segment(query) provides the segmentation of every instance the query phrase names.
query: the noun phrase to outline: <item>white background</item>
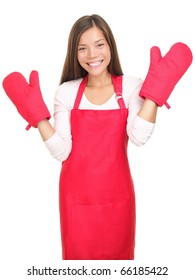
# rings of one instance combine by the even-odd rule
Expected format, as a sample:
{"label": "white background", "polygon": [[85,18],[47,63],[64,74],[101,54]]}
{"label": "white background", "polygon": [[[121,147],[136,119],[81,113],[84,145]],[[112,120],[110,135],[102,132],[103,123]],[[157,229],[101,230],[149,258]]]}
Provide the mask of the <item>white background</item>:
{"label": "white background", "polygon": [[[124,266],[169,266],[169,276],[162,279],[194,279],[193,273],[195,244],[194,214],[195,210],[194,195],[195,181],[194,156],[195,158],[194,114],[195,92],[194,62],[175,88],[169,100],[172,109],[159,108],[156,127],[153,136],[145,146],[139,148],[130,143],[129,148],[130,163],[135,185],[137,204],[137,227],[135,261],[129,262],[120,261],[106,262],[61,262],[61,248],[58,207],[58,182],[61,165],[50,156],[36,129],[25,130],[26,123],[18,114],[14,106],[7,97],[2,87],[0,89],[0,250],[0,279],[29,279],[25,271],[33,265],[42,268],[49,266],[56,268],[71,266],[75,267],[83,265],[95,267],[120,268]],[[144,78],[147,72],[149,63],[149,49],[154,45],[160,46],[163,56],[176,41],[187,43],[194,53],[195,49],[194,27],[195,23],[193,1],[187,0],[142,0],[98,1],[84,0],[80,1],[46,0],[1,0],[0,7],[0,80],[13,71],[21,71],[28,80],[31,69],[39,70],[42,93],[49,110],[53,113],[53,100],[55,91],[58,85],[66,53],[67,41],[71,26],[81,16],[94,13],[101,15],[108,23],[113,31],[117,44],[123,70],[125,74]],[[125,277],[115,273],[116,279],[127,279]],[[90,276],[85,279],[97,279]],[[56,276],[47,279],[61,278]],[[156,276],[151,279],[160,279]],[[77,279],[83,279],[80,275]]]}

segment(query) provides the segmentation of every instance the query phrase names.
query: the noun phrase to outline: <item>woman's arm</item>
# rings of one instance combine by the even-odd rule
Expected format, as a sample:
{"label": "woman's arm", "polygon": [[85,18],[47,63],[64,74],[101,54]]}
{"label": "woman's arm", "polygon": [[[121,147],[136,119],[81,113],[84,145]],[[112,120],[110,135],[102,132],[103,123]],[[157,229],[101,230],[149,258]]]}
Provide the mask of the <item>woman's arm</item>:
{"label": "woman's arm", "polygon": [[[70,114],[69,103],[64,96],[64,90],[59,87],[56,92],[54,100],[54,125],[53,127],[47,119],[43,120],[38,123],[37,127],[46,147],[54,158],[59,161],[62,162],[67,159],[71,151],[72,147],[72,139],[70,121]],[[68,95],[66,93],[65,97]]]}
{"label": "woman's arm", "polygon": [[127,133],[131,142],[138,146],[142,146],[148,141],[152,134],[154,130],[156,118],[157,110],[157,105],[152,101],[148,99],[144,99],[139,96],[139,93],[143,83],[142,79],[128,79],[124,81],[124,91],[126,103],[128,107],[129,112],[127,122]]}
{"label": "woman's arm", "polygon": [[149,122],[154,123],[156,122],[156,120],[158,105],[156,103],[151,100],[146,98],[143,103],[140,110],[139,111],[137,115],[143,119]]}
{"label": "woman's arm", "polygon": [[[72,142],[70,129],[69,118],[68,114],[64,112],[64,113],[59,114],[55,113],[55,123],[54,128],[47,119],[39,122],[37,126],[37,127],[46,147],[49,151],[53,158],[54,158],[60,162],[61,162],[65,161],[68,157],[71,151],[72,147]],[[55,129],[55,126],[60,127],[61,127],[63,131]]]}
{"label": "woman's arm", "polygon": [[26,120],[29,124],[26,129],[29,129],[32,125],[34,128],[38,128],[40,134],[46,146],[50,152],[52,156],[61,162],[65,160],[69,155],[71,151],[72,143],[70,127],[70,113],[66,106],[64,101],[60,94],[57,94],[55,100],[54,121],[54,127],[50,124],[49,120],[51,116],[49,111],[43,99],[39,83],[39,76],[37,71],[32,71],[29,78],[29,84],[22,74],[18,72],[14,72],[5,77],[3,81],[3,86],[6,93],[16,107],[21,116]]}
{"label": "woman's arm", "polygon": [[37,127],[41,136],[44,142],[45,141],[47,140],[55,134],[55,130],[51,124],[50,124],[49,120],[46,119],[41,121],[37,124]]}

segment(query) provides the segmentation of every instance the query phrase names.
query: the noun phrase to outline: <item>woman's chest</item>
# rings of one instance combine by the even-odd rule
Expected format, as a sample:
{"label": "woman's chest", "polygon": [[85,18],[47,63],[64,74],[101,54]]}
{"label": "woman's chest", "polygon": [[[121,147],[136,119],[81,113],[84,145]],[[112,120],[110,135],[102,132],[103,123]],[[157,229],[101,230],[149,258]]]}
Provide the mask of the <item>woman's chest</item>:
{"label": "woman's chest", "polygon": [[111,99],[114,94],[114,89],[112,85],[109,85],[109,86],[97,88],[91,87],[86,87],[84,93],[85,97],[87,98],[89,102],[95,105],[102,105],[106,103]]}

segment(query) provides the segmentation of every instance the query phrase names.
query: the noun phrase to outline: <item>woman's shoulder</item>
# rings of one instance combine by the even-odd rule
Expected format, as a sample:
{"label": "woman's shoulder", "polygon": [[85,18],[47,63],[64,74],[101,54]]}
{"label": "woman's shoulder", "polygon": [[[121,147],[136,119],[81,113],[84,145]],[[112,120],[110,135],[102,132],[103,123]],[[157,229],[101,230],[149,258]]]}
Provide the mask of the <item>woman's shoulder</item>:
{"label": "woman's shoulder", "polygon": [[80,78],[78,79],[65,82],[58,86],[57,91],[61,93],[62,94],[67,94],[71,92],[75,92],[75,90],[77,90],[81,82],[82,78]]}
{"label": "woman's shoulder", "polygon": [[58,87],[55,94],[55,103],[60,102],[60,103],[65,105],[66,107],[70,109],[72,108],[77,94],[78,88],[82,80],[82,78],[78,79],[65,82],[58,86]]}
{"label": "woman's shoulder", "polygon": [[133,76],[127,75],[124,74],[123,77],[123,87],[134,88],[143,84],[143,80],[141,78]]}
{"label": "woman's shoulder", "polygon": [[124,75],[123,76],[123,97],[128,107],[129,105],[130,100],[138,98],[139,92],[142,86],[143,82],[144,81],[140,78],[134,76]]}

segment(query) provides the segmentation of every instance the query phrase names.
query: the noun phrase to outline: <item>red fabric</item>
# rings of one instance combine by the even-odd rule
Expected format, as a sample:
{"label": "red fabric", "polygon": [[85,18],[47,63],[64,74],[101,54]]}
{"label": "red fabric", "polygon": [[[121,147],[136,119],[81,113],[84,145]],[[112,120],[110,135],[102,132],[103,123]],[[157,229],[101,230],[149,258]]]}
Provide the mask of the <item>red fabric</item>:
{"label": "red fabric", "polygon": [[192,60],[192,53],[189,47],[185,44],[178,42],[180,43],[175,43],[164,57],[161,56],[161,53],[159,48],[155,46],[151,48],[150,54],[151,58],[148,72],[142,87],[139,94],[143,98],[148,98],[152,100],[159,106],[166,105],[168,108],[167,100],[175,86],[187,70],[191,64]]}
{"label": "red fabric", "polygon": [[29,85],[26,80],[22,74],[18,72],[14,72],[8,75],[3,81],[3,87],[6,93],[16,107],[21,116],[29,123],[28,129],[30,126],[37,127],[37,123],[42,120],[47,118],[48,120],[51,116],[43,100],[39,84],[39,79],[37,71],[32,71],[29,80]]}
{"label": "red fabric", "polygon": [[[117,260],[134,259],[135,231],[135,199],[133,182],[131,177],[127,155],[127,149],[128,137],[126,131],[126,127],[128,111],[125,107],[124,100],[120,98],[119,109],[111,110],[79,110],[79,104],[87,81],[87,77],[83,79],[78,92],[74,107],[71,113],[71,124],[73,145],[71,154],[67,160],[63,162],[60,179],[60,207],[61,229],[63,259],[76,260],[80,260],[84,259],[89,260]],[[117,78],[113,76],[113,82],[115,86],[118,81],[122,89],[122,84],[121,77]],[[120,90],[117,94],[121,94]]]}

